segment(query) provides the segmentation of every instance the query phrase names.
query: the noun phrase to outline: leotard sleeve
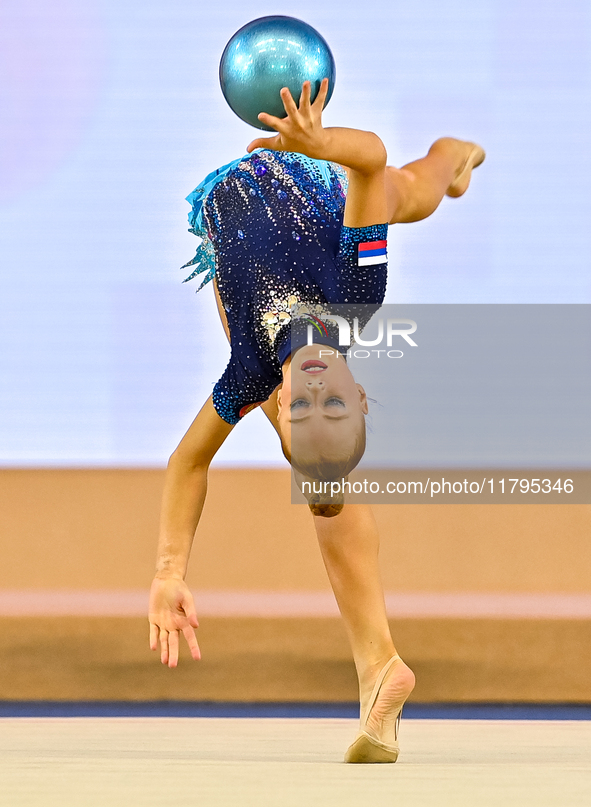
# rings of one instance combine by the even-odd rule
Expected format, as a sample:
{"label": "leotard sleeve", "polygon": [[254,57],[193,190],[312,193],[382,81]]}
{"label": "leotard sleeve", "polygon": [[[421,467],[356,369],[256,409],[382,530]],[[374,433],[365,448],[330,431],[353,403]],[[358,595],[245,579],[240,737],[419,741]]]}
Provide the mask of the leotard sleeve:
{"label": "leotard sleeve", "polygon": [[387,265],[387,246],[388,224],[378,224],[365,227],[353,228],[342,225],[340,236],[337,260],[342,266],[352,269],[356,268],[363,269]]}

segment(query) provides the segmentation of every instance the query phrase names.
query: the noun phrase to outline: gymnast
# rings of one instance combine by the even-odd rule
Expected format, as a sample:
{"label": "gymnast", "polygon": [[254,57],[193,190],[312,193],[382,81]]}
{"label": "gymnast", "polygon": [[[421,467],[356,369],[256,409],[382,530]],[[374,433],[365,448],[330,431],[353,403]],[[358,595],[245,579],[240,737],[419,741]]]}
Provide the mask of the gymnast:
{"label": "gymnast", "polygon": [[[364,451],[367,396],[353,378],[339,350],[324,350],[320,361],[318,347],[336,346],[334,333],[322,318],[330,305],[358,305],[372,314],[384,300],[387,271],[385,248],[389,224],[419,221],[431,215],[445,196],[460,197],[469,186],[472,170],[485,160],[479,145],[446,136],[435,141],[426,156],[398,169],[387,165],[386,149],[377,134],[354,129],[323,128],[321,116],[329,85],[326,78],[312,104],[310,82],[304,82],[298,106],[286,87],[280,92],[287,117],[280,119],[262,112],[258,118],[278,134],[251,142],[244,157],[209,175],[190,197],[192,230],[202,238],[191,278],[209,268],[205,281],[212,280],[222,324],[232,347],[228,366],[167,463],[156,571],[151,588],[149,612],[151,650],[159,649],[162,664],[177,666],[181,632],[195,660],[201,658],[195,632],[198,623],[193,598],[184,580],[191,548],[205,500],[209,464],[236,424],[259,405],[277,432],[284,453],[300,480],[343,478],[357,465]],[[348,635],[359,682],[361,729],[344,757],[350,763],[396,762],[400,714],[415,684],[414,674],[398,655],[390,633],[378,563],[379,536],[370,506],[327,502],[311,496],[309,503],[324,563]],[[314,344],[308,344],[308,321],[319,321],[326,327],[314,329]],[[359,260],[369,244],[374,258]]]}

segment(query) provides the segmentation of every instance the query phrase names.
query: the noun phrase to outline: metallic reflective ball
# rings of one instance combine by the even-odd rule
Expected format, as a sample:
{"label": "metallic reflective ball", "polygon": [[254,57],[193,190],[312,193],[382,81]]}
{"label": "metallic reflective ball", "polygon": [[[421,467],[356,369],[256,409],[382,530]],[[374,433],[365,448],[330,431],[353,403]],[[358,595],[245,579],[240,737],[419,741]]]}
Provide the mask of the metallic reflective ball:
{"label": "metallic reflective ball", "polygon": [[221,88],[225,98],[231,108],[240,118],[254,127],[267,131],[274,131],[259,121],[257,115],[263,112],[282,118],[286,115],[279,91],[287,86],[298,104],[303,81],[311,80],[312,100],[316,97],[323,77],[330,79],[326,105],[331,98],[335,82],[335,64],[333,56],[325,40],[314,28],[302,21],[289,16],[267,16],[249,22],[235,33],[226,46],[221,58],[219,72]]}

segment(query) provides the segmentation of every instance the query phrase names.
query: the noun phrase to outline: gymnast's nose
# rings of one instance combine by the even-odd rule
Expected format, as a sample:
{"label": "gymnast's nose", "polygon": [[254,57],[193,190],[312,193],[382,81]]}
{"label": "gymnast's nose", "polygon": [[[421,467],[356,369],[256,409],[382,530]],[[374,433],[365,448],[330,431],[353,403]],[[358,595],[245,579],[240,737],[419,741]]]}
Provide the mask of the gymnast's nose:
{"label": "gymnast's nose", "polygon": [[320,391],[324,389],[325,384],[322,379],[309,379],[306,383],[306,387],[311,391],[316,391],[314,390]]}

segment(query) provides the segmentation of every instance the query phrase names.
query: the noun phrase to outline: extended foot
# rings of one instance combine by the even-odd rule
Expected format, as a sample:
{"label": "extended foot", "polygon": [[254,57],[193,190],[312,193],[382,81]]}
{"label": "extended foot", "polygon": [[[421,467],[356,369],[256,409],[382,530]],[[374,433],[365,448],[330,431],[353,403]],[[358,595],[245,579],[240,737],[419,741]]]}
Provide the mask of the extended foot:
{"label": "extended foot", "polygon": [[486,155],[484,150],[477,144],[465,141],[466,155],[457,172],[455,177],[446,192],[447,197],[456,198],[462,196],[466,191],[470,183],[472,170],[480,165],[484,160]]}
{"label": "extended foot", "polygon": [[353,763],[395,762],[398,755],[398,728],[403,705],[414,688],[415,677],[412,671],[398,656],[394,656],[382,669],[376,679],[370,697],[362,707],[359,735],[346,753],[345,761]]}

